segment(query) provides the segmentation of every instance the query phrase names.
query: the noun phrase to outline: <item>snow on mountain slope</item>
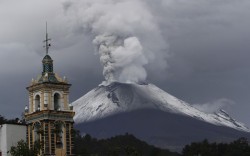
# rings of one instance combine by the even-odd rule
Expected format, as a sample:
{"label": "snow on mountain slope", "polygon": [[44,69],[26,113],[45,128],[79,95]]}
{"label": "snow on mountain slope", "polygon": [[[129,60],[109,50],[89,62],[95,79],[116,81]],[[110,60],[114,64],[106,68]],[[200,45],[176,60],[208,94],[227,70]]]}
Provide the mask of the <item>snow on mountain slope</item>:
{"label": "snow on mountain slope", "polygon": [[248,128],[241,123],[231,118],[226,112],[222,110],[218,113],[210,114],[202,112],[191,105],[181,100],[180,100],[164,91],[152,84],[129,84],[119,83],[115,82],[107,86],[100,86],[92,90],[74,102],[72,104],[76,113],[74,119],[76,123],[83,123],[87,122],[92,121],[114,115],[120,112],[127,112],[139,109],[148,108],[156,109],[172,113],[189,116],[205,122],[220,126],[224,126],[234,128],[234,129],[243,131],[250,132],[249,128]]}

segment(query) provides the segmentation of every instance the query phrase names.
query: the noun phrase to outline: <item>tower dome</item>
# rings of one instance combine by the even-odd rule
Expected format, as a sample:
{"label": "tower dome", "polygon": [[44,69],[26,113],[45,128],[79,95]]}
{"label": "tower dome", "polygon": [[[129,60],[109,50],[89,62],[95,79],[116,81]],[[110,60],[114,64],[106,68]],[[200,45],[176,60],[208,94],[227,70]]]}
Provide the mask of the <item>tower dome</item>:
{"label": "tower dome", "polygon": [[43,65],[43,74],[46,73],[53,73],[53,61],[49,55],[48,54],[46,55],[45,56],[42,61]]}
{"label": "tower dome", "polygon": [[42,61],[43,67],[42,77],[40,78],[39,82],[52,82],[57,83],[58,81],[53,71],[53,61],[51,57],[47,54],[46,54]]}

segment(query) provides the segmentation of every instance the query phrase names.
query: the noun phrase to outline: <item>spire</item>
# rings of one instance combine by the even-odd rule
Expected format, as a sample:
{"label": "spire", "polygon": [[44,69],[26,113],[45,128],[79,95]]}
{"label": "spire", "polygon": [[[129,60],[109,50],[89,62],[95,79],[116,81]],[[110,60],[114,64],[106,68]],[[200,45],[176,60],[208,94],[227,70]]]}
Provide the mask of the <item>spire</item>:
{"label": "spire", "polygon": [[52,45],[48,42],[52,39],[48,38],[47,25],[47,21],[46,23],[46,37],[44,41],[45,42],[45,46],[44,46],[46,50],[46,55],[48,55],[48,53],[49,47]]}
{"label": "spire", "polygon": [[44,46],[46,50],[46,53],[45,58],[44,56],[42,63],[43,61],[43,76],[44,74],[45,73],[53,73],[53,61],[49,55],[48,54],[49,47],[52,45],[48,42],[52,39],[50,39],[48,38],[47,25],[47,21],[46,23],[46,37],[44,41],[42,42],[45,42],[45,46]]}
{"label": "spire", "polygon": [[46,24],[46,37],[44,41],[42,41],[46,43],[45,44],[44,46],[46,50],[46,54],[42,61],[43,65],[43,69],[42,76],[39,81],[40,82],[58,82],[57,78],[56,78],[54,73],[53,70],[53,61],[52,59],[48,54],[49,49],[51,45],[51,44],[48,42],[52,39],[48,38],[47,25],[47,21]]}

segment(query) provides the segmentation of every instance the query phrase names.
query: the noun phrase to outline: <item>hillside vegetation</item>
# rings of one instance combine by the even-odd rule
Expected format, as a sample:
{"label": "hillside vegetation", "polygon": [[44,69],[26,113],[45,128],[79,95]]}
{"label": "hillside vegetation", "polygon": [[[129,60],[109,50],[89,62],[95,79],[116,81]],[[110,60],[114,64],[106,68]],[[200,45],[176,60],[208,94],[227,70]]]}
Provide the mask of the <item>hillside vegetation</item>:
{"label": "hillside vegetation", "polygon": [[97,140],[96,138],[92,138],[90,135],[80,136],[79,133],[76,135],[75,142],[75,147],[76,153],[77,155],[86,156],[179,156],[180,154],[174,152],[170,152],[169,150],[157,148],[146,143],[134,137],[133,135],[129,134],[121,135],[109,138],[110,139],[105,139]]}
{"label": "hillside vegetation", "polygon": [[80,136],[78,132],[75,139],[75,153],[80,156],[250,156],[250,146],[248,140],[245,138],[240,138],[230,143],[214,143],[216,142],[211,143],[206,140],[199,142],[194,142],[190,144],[185,146],[181,154],[180,153],[172,152],[166,149],[162,149],[149,145],[145,142],[138,139],[130,134],[120,135],[106,139],[99,140],[95,138],[92,138],[90,135]]}

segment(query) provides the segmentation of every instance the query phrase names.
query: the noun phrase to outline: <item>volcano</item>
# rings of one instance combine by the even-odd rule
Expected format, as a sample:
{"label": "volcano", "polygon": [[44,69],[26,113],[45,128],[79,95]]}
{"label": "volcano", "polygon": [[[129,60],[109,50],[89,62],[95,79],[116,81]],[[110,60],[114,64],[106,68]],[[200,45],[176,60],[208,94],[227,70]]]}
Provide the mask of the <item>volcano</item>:
{"label": "volcano", "polygon": [[201,111],[189,104],[171,95],[154,85],[144,83],[140,84],[130,83],[122,83],[114,82],[108,85],[101,85],[95,88],[74,102],[72,104],[76,113],[74,120],[78,129],[83,133],[87,133],[98,138],[106,138],[121,134],[129,133],[134,135],[140,139],[158,147],[167,148],[176,151],[180,151],[183,147],[185,145],[194,141],[201,141],[206,138],[211,141],[224,142],[231,141],[240,137],[250,138],[250,129],[242,123],[237,121],[231,117],[223,109],[218,112],[209,114]]}

